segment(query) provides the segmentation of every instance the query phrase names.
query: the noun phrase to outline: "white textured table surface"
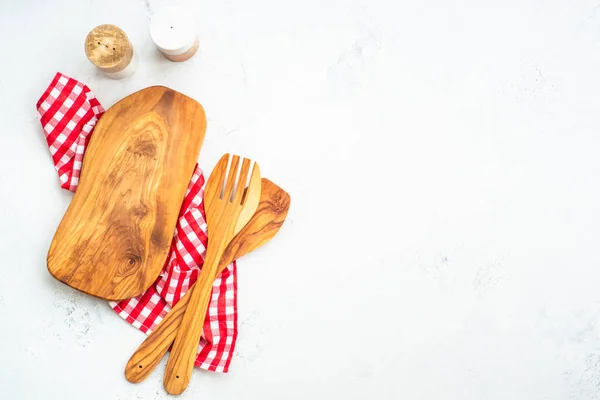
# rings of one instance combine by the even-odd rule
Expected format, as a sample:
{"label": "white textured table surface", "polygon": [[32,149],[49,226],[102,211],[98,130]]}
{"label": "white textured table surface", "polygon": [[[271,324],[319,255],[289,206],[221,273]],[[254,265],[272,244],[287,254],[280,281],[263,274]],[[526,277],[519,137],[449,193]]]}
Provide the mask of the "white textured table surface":
{"label": "white textured table surface", "polygon": [[[141,385],[127,383],[122,367],[144,336],[116,315],[105,302],[83,295],[55,281],[46,271],[45,256],[56,227],[72,196],[60,189],[36,114],[35,102],[57,70],[88,84],[105,106],[143,87],[161,83],[192,96],[204,105],[210,122],[199,163],[208,171],[224,151],[236,152],[258,159],[263,173],[291,193],[292,206],[287,223],[273,242],[239,262],[240,329],[236,355],[226,376],[197,370],[183,399],[492,399],[555,400],[600,398],[600,156],[600,8],[597,1],[508,0],[503,2],[477,1],[312,0],[291,2],[271,0],[188,1],[199,28],[200,52],[188,62],[176,65],[162,58],[152,44],[146,27],[150,13],[167,2],[122,0],[0,0],[0,399],[168,399],[161,382],[164,363]],[[114,82],[99,74],[84,57],[83,42],[88,30],[101,23],[115,23],[128,33],[140,57],[139,71],[130,79]]]}

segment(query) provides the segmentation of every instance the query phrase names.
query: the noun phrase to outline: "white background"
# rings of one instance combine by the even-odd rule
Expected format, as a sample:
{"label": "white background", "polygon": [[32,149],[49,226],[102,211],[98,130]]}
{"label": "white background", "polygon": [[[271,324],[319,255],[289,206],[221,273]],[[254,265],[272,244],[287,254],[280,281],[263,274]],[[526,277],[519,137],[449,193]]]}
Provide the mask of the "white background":
{"label": "white background", "polygon": [[[83,295],[55,281],[46,270],[45,256],[55,230],[72,196],[59,187],[34,106],[57,70],[88,84],[106,108],[133,91],[158,83],[192,96],[205,106],[209,122],[199,164],[208,172],[223,152],[236,152],[259,161],[263,174],[291,193],[292,207],[284,228],[270,244],[241,260],[239,272],[240,337],[229,375],[196,370],[183,399],[360,399],[531,400],[600,399],[600,111],[600,5],[597,0],[414,1],[370,0],[253,0],[185,1],[197,21],[201,48],[194,58],[180,65],[163,59],[151,42],[147,28],[149,15],[166,1],[100,0],[0,0],[0,399],[169,399],[161,384],[164,362],[143,384],[132,385],[123,378],[124,364],[145,336],[122,320],[102,301]],[[141,60],[138,72],[130,79],[113,82],[97,72],[84,56],[83,43],[88,30],[101,23],[115,23],[128,33]]]}

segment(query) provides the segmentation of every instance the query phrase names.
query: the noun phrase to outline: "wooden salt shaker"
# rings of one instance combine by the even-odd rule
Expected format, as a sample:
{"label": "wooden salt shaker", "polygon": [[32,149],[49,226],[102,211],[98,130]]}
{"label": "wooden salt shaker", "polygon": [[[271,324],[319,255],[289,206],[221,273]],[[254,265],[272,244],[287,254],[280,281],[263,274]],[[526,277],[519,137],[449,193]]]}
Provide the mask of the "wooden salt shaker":
{"label": "wooden salt shaker", "polygon": [[152,16],[149,27],[151,37],[155,44],[163,55],[171,61],[180,62],[188,60],[198,51],[199,41],[194,21],[189,12],[179,7],[172,6],[159,10]]}
{"label": "wooden salt shaker", "polygon": [[133,74],[137,68],[137,59],[132,45],[124,31],[116,26],[109,24],[96,26],[87,36],[85,43],[85,53],[90,62],[94,65],[110,78],[115,79],[120,79],[125,78]]}

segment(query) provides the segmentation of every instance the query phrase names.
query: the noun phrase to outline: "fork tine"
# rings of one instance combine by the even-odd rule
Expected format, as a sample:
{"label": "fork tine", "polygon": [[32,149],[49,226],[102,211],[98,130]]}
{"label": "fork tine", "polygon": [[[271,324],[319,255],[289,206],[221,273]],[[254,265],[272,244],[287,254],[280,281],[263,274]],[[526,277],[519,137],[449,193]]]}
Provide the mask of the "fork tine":
{"label": "fork tine", "polygon": [[249,170],[250,168],[251,160],[246,157],[243,161],[241,170],[239,176],[233,201],[237,204],[241,204],[243,194],[247,183]]}
{"label": "fork tine", "polygon": [[234,155],[228,172],[228,175],[226,184],[223,197],[223,200],[230,201],[235,187],[235,184],[238,171],[240,157],[238,155]]}
{"label": "fork tine", "polygon": [[[225,178],[226,178],[227,167],[229,160],[229,154],[224,154],[218,162],[214,168],[212,172],[207,181],[205,191],[205,195],[209,193],[215,193],[216,195],[215,199],[219,199],[223,190]],[[207,205],[212,202],[213,198],[208,198],[208,196],[205,200]]]}
{"label": "fork tine", "polygon": [[236,232],[239,232],[250,220],[255,213],[256,210],[260,201],[261,191],[262,191],[261,186],[260,169],[258,163],[254,162],[248,186],[244,192],[240,203],[238,203],[236,198],[236,204],[240,204],[243,206],[236,225]]}

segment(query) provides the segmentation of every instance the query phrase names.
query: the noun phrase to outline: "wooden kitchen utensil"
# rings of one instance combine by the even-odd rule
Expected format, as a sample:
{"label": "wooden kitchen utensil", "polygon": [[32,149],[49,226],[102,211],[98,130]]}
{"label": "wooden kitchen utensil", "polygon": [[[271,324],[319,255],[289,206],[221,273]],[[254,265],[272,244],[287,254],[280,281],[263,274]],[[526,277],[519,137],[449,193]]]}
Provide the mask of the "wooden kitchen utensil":
{"label": "wooden kitchen utensil", "polygon": [[[164,388],[171,394],[180,394],[185,390],[190,379],[206,311],[212,290],[212,285],[217,273],[219,262],[225,250],[233,238],[247,223],[256,210],[260,196],[261,185],[259,168],[255,162],[247,189],[245,190],[251,162],[249,159],[244,159],[238,177],[239,157],[234,155],[228,168],[229,155],[225,155],[219,162],[208,179],[204,194],[207,227],[209,234],[208,246],[203,267],[196,283],[196,288],[190,295],[190,299],[179,328],[167,364],[164,377]],[[244,210],[248,206],[250,211]]]}
{"label": "wooden kitchen utensil", "polygon": [[158,276],[166,259],[182,202],[196,163],[206,128],[206,118],[202,106],[194,100],[167,87],[155,86],[139,91],[119,101],[100,118],[85,154],[79,186],[57,230],[50,247],[47,260],[49,272],[65,284],[89,294],[109,300],[122,300],[142,294]]}
{"label": "wooden kitchen utensil", "polygon": [[[290,204],[290,197],[288,193],[266,178],[262,178],[260,200],[258,207],[250,220],[234,238],[229,244],[220,260],[216,276],[220,274],[231,262],[256,249],[272,239],[279,230],[287,215]],[[138,348],[129,360],[125,369],[125,376],[130,382],[138,383],[144,380],[156,367],[173,342],[195,285],[191,286],[185,296],[168,312],[164,318]]]}

